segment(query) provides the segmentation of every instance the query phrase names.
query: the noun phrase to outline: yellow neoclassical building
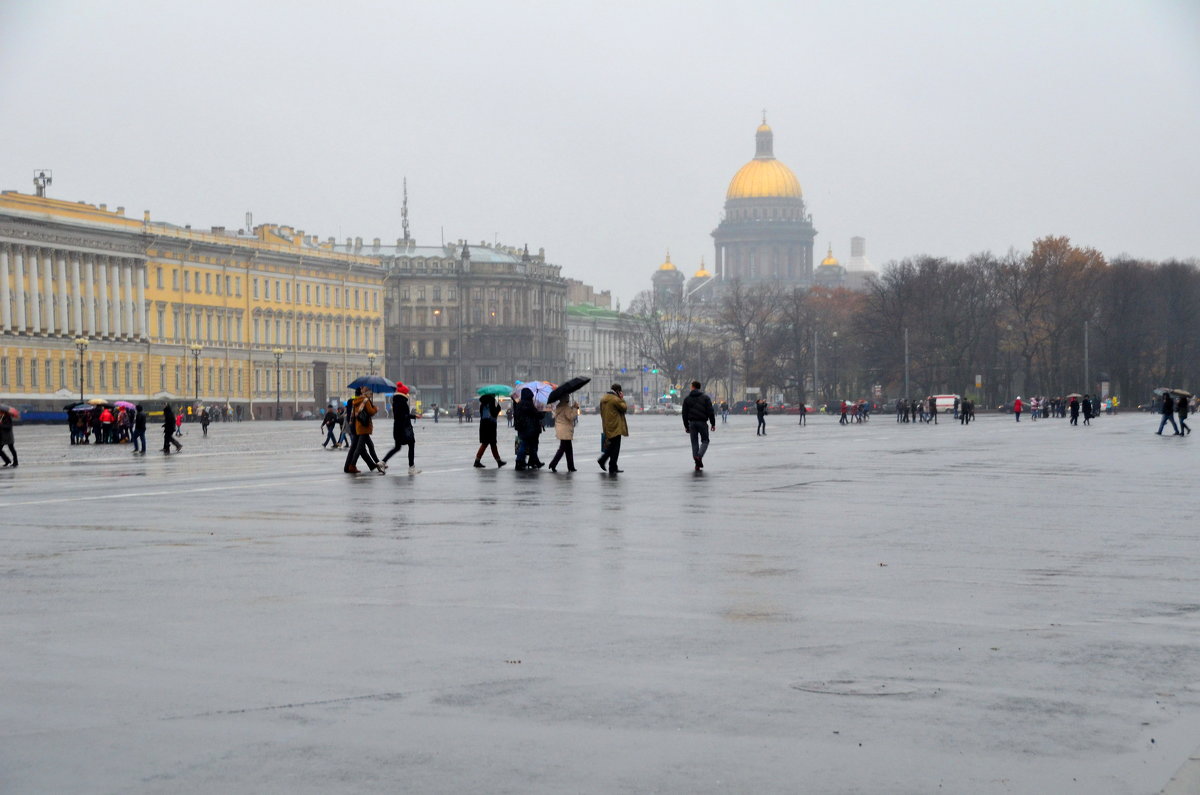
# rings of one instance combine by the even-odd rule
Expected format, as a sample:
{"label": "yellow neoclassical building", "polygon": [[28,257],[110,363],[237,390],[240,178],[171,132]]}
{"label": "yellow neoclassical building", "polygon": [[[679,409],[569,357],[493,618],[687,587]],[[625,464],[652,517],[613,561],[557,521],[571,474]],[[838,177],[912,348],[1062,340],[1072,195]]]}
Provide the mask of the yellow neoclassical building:
{"label": "yellow neoclassical building", "polygon": [[216,405],[244,418],[288,417],[344,395],[347,382],[374,369],[383,359],[384,270],[377,259],[334,250],[334,240],[322,241],[289,227],[266,224],[239,231],[217,227],[202,231],[151,220],[148,212],[140,219],[126,217],[124,209],[4,191],[0,196],[0,402],[36,408],[51,408],[80,397]]}

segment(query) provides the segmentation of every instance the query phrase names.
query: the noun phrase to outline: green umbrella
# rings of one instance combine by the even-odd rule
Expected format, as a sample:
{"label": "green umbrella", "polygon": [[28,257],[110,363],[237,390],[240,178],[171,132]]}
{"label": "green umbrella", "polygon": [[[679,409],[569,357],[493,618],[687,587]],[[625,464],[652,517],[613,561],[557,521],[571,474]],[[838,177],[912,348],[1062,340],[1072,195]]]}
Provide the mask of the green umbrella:
{"label": "green umbrella", "polygon": [[498,384],[494,384],[481,387],[476,390],[479,396],[489,395],[502,396],[510,396],[513,391],[513,387],[508,385]]}

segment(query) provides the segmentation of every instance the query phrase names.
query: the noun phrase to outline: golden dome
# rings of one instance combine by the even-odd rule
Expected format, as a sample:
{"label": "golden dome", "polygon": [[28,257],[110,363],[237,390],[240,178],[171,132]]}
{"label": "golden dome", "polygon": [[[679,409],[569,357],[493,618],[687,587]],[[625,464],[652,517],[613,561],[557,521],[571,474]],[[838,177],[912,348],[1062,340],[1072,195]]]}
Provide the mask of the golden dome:
{"label": "golden dome", "polygon": [[702,257],[701,263],[699,268],[695,273],[693,278],[699,279],[708,278],[712,277],[712,275],[706,268]]}
{"label": "golden dome", "polygon": [[672,271],[677,270],[676,266],[670,261],[669,251],[666,256],[666,260],[657,270],[664,271]]}
{"label": "golden dome", "polygon": [[779,197],[802,198],[802,191],[797,178],[789,168],[777,160],[756,158],[745,165],[736,173],[729,185],[726,198],[731,199]]}
{"label": "golden dome", "polygon": [[828,251],[827,256],[820,264],[822,266],[837,266],[841,263],[832,255],[832,248],[830,244]]}
{"label": "golden dome", "polygon": [[763,123],[756,129],[756,157],[740,169],[731,180],[727,192],[726,199],[765,198],[802,198],[801,187],[794,173],[785,165],[775,159],[773,152],[773,132],[764,119]]}

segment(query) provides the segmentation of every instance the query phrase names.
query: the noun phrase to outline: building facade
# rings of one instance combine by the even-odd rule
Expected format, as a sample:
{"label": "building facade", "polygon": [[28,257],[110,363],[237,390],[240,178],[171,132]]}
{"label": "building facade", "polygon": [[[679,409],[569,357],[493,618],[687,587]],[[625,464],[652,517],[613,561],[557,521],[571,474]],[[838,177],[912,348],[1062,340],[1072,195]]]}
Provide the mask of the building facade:
{"label": "building facade", "polygon": [[289,417],[345,394],[344,384],[371,369],[383,346],[384,271],[377,259],[345,253],[291,228],[269,225],[233,232],[218,227],[205,232],[151,220],[148,211],[140,221],[125,217],[124,210],[7,192],[0,194],[0,400],[45,409],[79,396],[220,406],[243,418]]}
{"label": "building facade", "polygon": [[572,376],[585,376],[592,380],[577,393],[576,400],[584,407],[597,407],[600,398],[613,382],[621,382],[639,361],[636,351],[636,327],[623,318],[620,312],[605,307],[581,303],[567,306],[568,369]]}
{"label": "building facade", "polygon": [[474,400],[478,386],[522,380],[562,381],[569,369],[565,312],[567,285],[559,266],[547,263],[543,250],[532,256],[527,249],[460,242],[443,246],[417,246],[413,240],[399,239],[394,246],[384,246],[377,240],[361,252],[378,258],[388,277],[385,303],[387,374],[418,390],[423,404],[455,405]]}

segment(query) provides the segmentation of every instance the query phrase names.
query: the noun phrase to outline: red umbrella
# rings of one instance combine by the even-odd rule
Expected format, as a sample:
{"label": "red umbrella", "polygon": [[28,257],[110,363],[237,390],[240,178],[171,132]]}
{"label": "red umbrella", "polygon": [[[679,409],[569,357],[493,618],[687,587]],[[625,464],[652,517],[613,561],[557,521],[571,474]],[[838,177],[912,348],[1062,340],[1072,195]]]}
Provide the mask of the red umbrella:
{"label": "red umbrella", "polygon": [[20,411],[15,407],[4,405],[0,405],[0,412],[8,413],[13,419],[20,419]]}

